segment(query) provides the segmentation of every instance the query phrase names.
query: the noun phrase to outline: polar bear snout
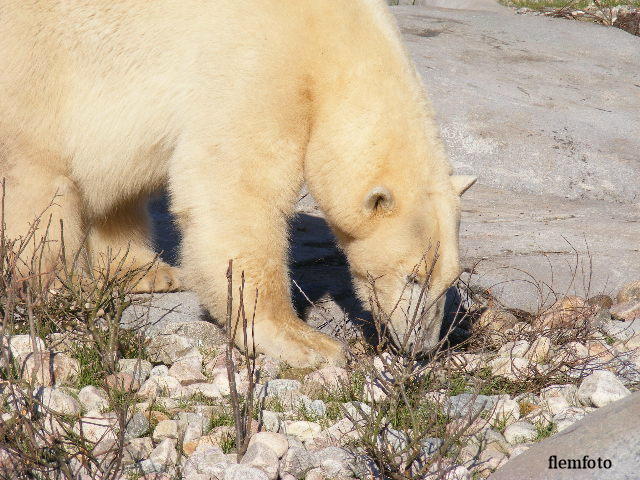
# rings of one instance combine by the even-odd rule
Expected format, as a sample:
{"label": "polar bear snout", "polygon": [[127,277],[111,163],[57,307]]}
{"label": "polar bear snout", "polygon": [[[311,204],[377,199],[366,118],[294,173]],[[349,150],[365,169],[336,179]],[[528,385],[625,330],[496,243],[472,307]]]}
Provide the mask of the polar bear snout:
{"label": "polar bear snout", "polygon": [[443,319],[445,298],[442,294],[434,299],[415,276],[409,275],[399,301],[388,317],[388,324],[386,328],[390,338],[398,349],[411,356],[417,356],[430,352],[438,345],[441,327]]}

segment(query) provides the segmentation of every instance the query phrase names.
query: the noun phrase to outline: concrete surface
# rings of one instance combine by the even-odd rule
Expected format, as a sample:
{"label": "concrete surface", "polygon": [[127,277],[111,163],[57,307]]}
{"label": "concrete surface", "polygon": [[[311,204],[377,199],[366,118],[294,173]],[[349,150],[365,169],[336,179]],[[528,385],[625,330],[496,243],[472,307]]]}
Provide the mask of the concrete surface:
{"label": "concrete surface", "polygon": [[[640,391],[597,410],[556,435],[532,446],[529,450],[512,459],[489,478],[491,480],[600,480],[606,479],[617,480],[637,480],[640,466]],[[582,459],[586,454],[591,459],[611,460],[611,469],[549,469],[549,458],[554,455],[559,459]]]}

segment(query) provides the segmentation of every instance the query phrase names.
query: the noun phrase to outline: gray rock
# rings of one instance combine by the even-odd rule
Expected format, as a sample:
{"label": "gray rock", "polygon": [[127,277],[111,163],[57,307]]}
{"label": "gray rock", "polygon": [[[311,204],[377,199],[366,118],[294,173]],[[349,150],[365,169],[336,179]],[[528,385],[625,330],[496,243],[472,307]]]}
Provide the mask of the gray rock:
{"label": "gray rock", "polygon": [[120,359],[118,362],[118,367],[119,371],[126,373],[130,375],[135,379],[142,383],[149,377],[152,368],[152,364],[148,361],[143,359],[138,359],[134,358],[132,359]]}
{"label": "gray rock", "polygon": [[285,379],[276,379],[267,381],[264,389],[266,396],[280,397],[289,392],[299,391],[302,385],[299,381],[295,380]]}
{"label": "gray rock", "polygon": [[491,410],[495,403],[496,399],[492,397],[484,395],[477,395],[469,393],[464,393],[449,398],[447,405],[447,411],[453,418],[459,418],[474,414],[484,410]]}
{"label": "gray rock", "polygon": [[108,409],[109,405],[109,401],[108,396],[105,390],[91,385],[87,385],[81,389],[78,394],[78,399],[84,408],[88,411],[93,410],[102,411]]}
{"label": "gray rock", "polygon": [[260,470],[246,465],[239,464],[230,466],[225,470],[224,480],[270,480],[267,474]]}
{"label": "gray rock", "polygon": [[316,462],[324,474],[328,478],[345,478],[353,477],[356,472],[362,472],[362,461],[359,456],[346,449],[337,447],[328,447],[316,452]]}
{"label": "gray rock", "polygon": [[295,446],[291,445],[280,462],[280,468],[279,470],[281,474],[288,473],[299,479],[303,479],[307,472],[316,466],[316,458],[314,454],[308,451],[303,447]]}
{"label": "gray rock", "polygon": [[422,440],[422,451],[425,456],[431,456],[435,454],[441,447],[444,443],[442,439],[433,437],[429,437]]}
{"label": "gray rock", "polygon": [[183,443],[187,443],[201,437],[207,430],[209,426],[209,420],[202,415],[197,413],[183,412],[179,412],[177,416],[177,424],[179,433],[182,435]]}
{"label": "gray rock", "polygon": [[[586,268],[593,259],[592,291],[607,291],[640,277],[640,262],[632,262],[640,234],[637,203],[640,193],[640,185],[627,180],[640,176],[640,165],[637,160],[640,99],[635,91],[640,58],[636,38],[616,29],[546,17],[514,15],[511,11],[476,11],[406,6],[392,8],[403,33],[404,39],[431,96],[449,155],[457,172],[480,175],[479,184],[464,197],[461,236],[465,250],[464,266],[473,267],[479,282],[512,306],[536,310],[550,292],[541,282],[549,284],[557,291],[582,290],[582,280],[572,278],[573,252],[564,239],[576,247]],[[529,273],[542,285],[542,299],[538,294],[538,287],[516,269]],[[609,79],[611,70],[620,73],[612,83]],[[598,139],[593,136],[593,125],[598,125]],[[616,44],[615,53],[607,46]],[[576,50],[586,52],[576,57]]]}
{"label": "gray rock", "polygon": [[143,414],[138,412],[139,413],[134,413],[127,423],[125,433],[125,438],[130,439],[141,437],[149,431],[150,427],[150,423],[147,417]]}
{"label": "gray rock", "polygon": [[159,443],[154,449],[150,455],[149,458],[154,464],[159,465],[172,466],[176,465],[178,458],[178,454],[176,450],[176,440],[174,439],[166,438]]}
{"label": "gray rock", "polygon": [[249,446],[240,463],[240,464],[259,469],[268,475],[269,480],[276,480],[278,476],[279,462],[279,458],[277,453],[273,449],[262,442],[252,442]]}
{"label": "gray rock", "polygon": [[250,438],[249,447],[255,444],[259,444],[268,447],[274,451],[279,458],[283,457],[289,446],[289,442],[286,436],[282,434],[271,432],[266,432],[262,431],[255,434]]}
{"label": "gray rock", "polygon": [[41,387],[34,390],[33,395],[39,402],[38,411],[45,412],[50,411],[57,414],[68,415],[79,415],[81,411],[80,403],[77,400],[60,388],[54,387]]}
{"label": "gray rock", "polygon": [[601,407],[626,396],[631,393],[616,376],[616,375],[606,370],[602,370],[593,373],[584,379],[578,388],[577,395],[578,400],[585,405],[591,405],[597,407]]}
{"label": "gray rock", "polygon": [[163,420],[158,423],[153,432],[152,438],[156,442],[160,442],[166,439],[174,439],[174,440],[178,438],[178,422],[174,420]]}
{"label": "gray rock", "polygon": [[221,449],[212,447],[208,447],[204,449],[198,448],[189,458],[184,464],[183,473],[183,478],[187,479],[191,476],[196,475],[208,475],[215,480],[219,480],[223,479],[225,470],[236,462],[230,460],[228,456],[223,453]]}
{"label": "gray rock", "polygon": [[552,421],[556,426],[558,432],[562,431],[568,428],[581,419],[586,415],[586,411],[584,409],[576,407],[569,407],[553,416]]}
{"label": "gray rock", "polygon": [[150,359],[154,362],[161,363],[167,365],[171,365],[177,360],[191,350],[195,344],[194,339],[185,336],[173,334],[166,334],[152,337],[147,347],[147,351]]}
{"label": "gray rock", "polygon": [[505,439],[511,444],[523,443],[531,441],[535,439],[538,434],[534,425],[525,421],[519,421],[510,425],[505,429],[504,434]]}
{"label": "gray rock", "polygon": [[632,321],[626,322],[614,320],[602,323],[601,327],[604,332],[614,338],[621,341],[626,341],[635,336],[640,334],[640,318]]}
{"label": "gray rock", "polygon": [[141,438],[132,438],[126,442],[123,448],[123,465],[132,465],[145,459],[147,459],[153,450],[153,443],[150,437],[145,437]]}
{"label": "gray rock", "polygon": [[279,412],[275,412],[267,410],[262,410],[261,414],[261,418],[263,429],[272,432],[277,432],[279,431],[284,420],[284,414]]}
{"label": "gray rock", "polygon": [[549,459],[552,455],[559,459],[581,459],[585,455],[597,460],[599,458],[611,460],[612,466],[609,470],[599,469],[553,469],[553,480],[600,480],[604,478],[619,479],[637,479],[638,460],[637,453],[640,449],[640,391],[597,410],[566,429],[559,435],[553,436],[533,446],[507,463],[503,468],[492,475],[490,480],[545,480],[550,478]]}

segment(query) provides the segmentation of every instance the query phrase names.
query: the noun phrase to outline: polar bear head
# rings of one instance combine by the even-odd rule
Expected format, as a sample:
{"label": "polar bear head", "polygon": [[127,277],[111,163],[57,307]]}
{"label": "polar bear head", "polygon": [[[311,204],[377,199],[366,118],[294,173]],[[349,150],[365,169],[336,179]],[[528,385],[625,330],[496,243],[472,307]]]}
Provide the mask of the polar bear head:
{"label": "polar bear head", "polygon": [[372,187],[362,196],[362,213],[369,221],[350,234],[336,230],[341,245],[348,257],[357,293],[362,302],[376,309],[375,315],[380,319],[396,345],[406,351],[417,353],[429,351],[438,343],[444,311],[445,292],[460,274],[458,239],[460,216],[460,197],[475,181],[475,177],[446,175],[442,181],[412,192],[398,191],[389,185],[380,184]]}

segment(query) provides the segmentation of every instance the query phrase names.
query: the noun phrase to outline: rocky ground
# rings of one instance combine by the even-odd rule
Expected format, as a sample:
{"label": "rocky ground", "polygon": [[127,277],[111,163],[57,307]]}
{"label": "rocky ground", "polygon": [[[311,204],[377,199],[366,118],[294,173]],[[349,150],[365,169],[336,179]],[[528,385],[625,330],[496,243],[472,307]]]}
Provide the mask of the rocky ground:
{"label": "rocky ground", "polygon": [[[135,358],[119,358],[116,371],[107,377],[91,377],[86,356],[78,353],[74,332],[51,333],[43,339],[23,334],[3,337],[2,425],[7,426],[16,419],[25,395],[38,399],[35,411],[21,413],[49,430],[44,444],[73,433],[84,438],[86,450],[68,461],[75,479],[107,478],[168,480],[295,479],[358,479],[381,478],[380,470],[401,469],[412,463],[405,450],[410,442],[419,441],[419,464],[426,467],[422,473],[408,478],[472,479],[485,477],[530,449],[536,442],[563,432],[598,409],[627,397],[640,386],[640,281],[622,288],[615,300],[603,295],[586,300],[574,296],[562,299],[543,315],[530,317],[478,303],[461,323],[473,333],[469,339],[426,363],[415,362],[407,371],[405,361],[388,353],[376,354],[352,341],[353,358],[349,369],[329,367],[314,371],[292,369],[273,358],[261,356],[257,358],[255,375],[247,373],[244,360],[235,352],[231,360],[240,393],[247,394],[250,378],[257,380],[253,396],[256,402],[250,445],[241,459],[235,453],[235,429],[230,404],[225,337],[216,326],[187,312],[184,294],[163,294],[165,308],[140,304],[125,311],[121,322],[129,328],[142,328],[148,340]],[[419,413],[426,404],[438,414],[406,427],[393,405],[408,370],[413,373],[409,384],[424,386],[411,410]],[[6,479],[25,467],[14,463],[17,445],[6,439],[0,441],[0,462]],[[111,477],[98,475],[84,459],[91,457],[104,464],[111,460],[122,445],[121,472]],[[185,316],[180,322],[163,322],[161,311]],[[123,414],[119,407],[124,394],[131,407]],[[16,377],[10,377],[7,362],[15,368]],[[384,461],[381,452],[398,453]],[[607,443],[602,430],[598,441]]]}

